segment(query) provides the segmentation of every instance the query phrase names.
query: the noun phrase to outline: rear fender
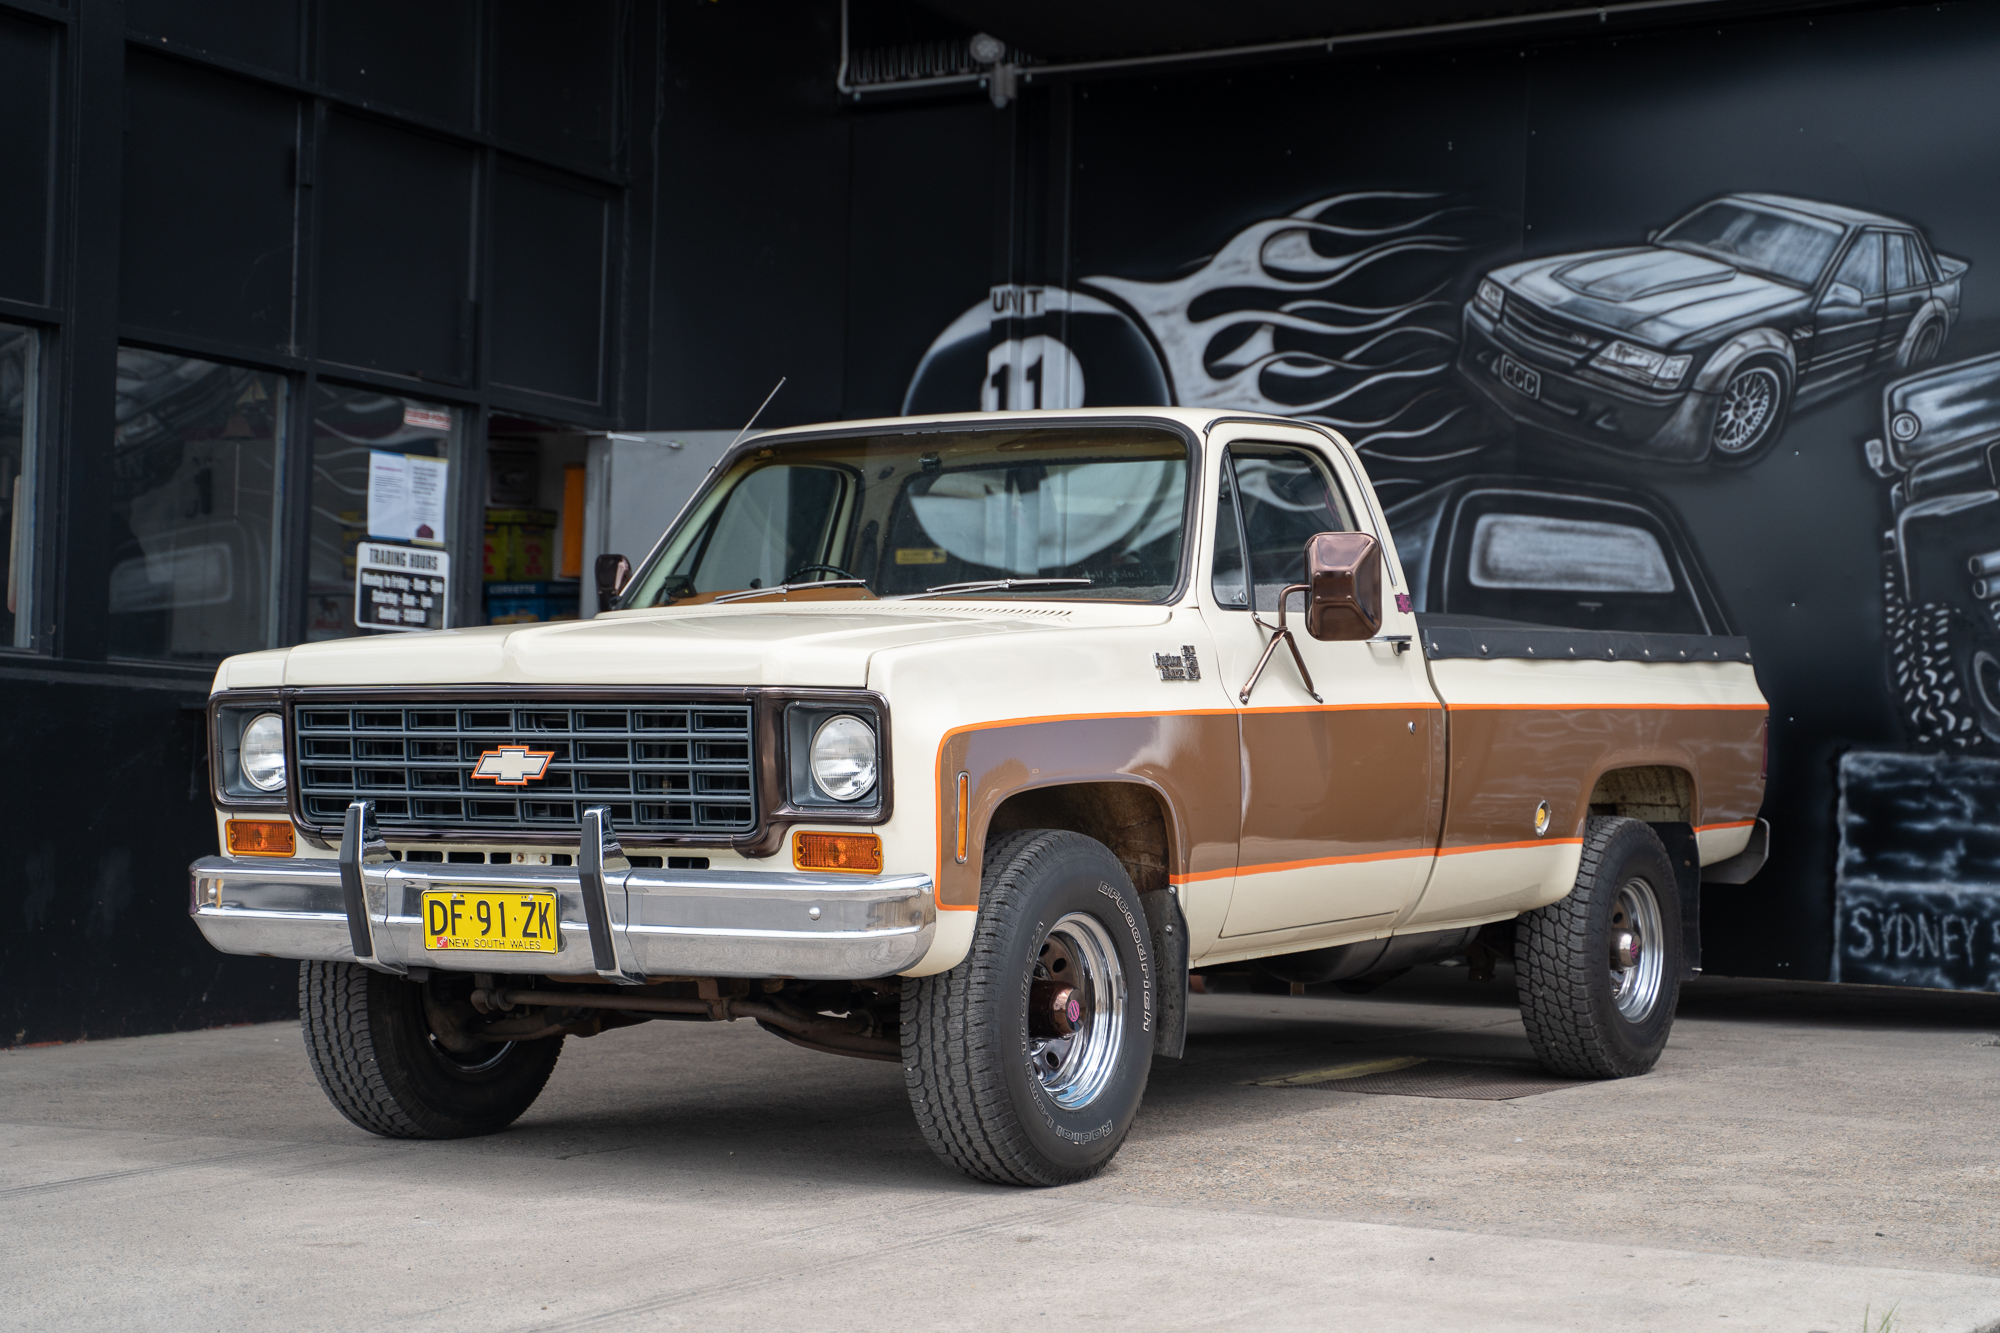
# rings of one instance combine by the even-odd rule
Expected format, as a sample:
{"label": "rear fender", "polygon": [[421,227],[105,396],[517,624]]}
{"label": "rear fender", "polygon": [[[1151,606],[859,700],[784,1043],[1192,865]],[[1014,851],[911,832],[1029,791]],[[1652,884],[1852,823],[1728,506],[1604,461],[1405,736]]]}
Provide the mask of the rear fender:
{"label": "rear fender", "polygon": [[1953,311],[1939,298],[1932,296],[1913,316],[1895,354],[1895,365],[1900,369],[1913,369],[1912,358],[1918,339],[1923,331],[1934,322],[1941,328],[1940,350],[1942,346],[1942,336],[1949,334],[1953,320]]}

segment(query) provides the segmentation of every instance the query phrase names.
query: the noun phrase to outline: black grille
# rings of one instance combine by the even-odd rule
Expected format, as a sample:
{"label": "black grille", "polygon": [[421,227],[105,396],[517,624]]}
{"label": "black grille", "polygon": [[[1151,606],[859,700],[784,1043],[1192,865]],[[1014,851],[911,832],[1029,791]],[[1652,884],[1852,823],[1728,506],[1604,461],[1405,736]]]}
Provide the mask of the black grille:
{"label": "black grille", "polygon": [[[299,794],[304,817],[316,826],[338,825],[351,801],[372,798],[383,830],[410,828],[487,837],[515,832],[575,832],[586,807],[608,804],[616,832],[728,836],[753,831],[756,821],[751,748],[751,707],[740,704],[704,704],[576,706],[498,702],[428,706],[301,703],[294,712]],[[544,775],[517,788],[470,776],[481,755],[507,745],[551,755]]]}
{"label": "black grille", "polygon": [[1504,308],[1503,327],[1524,344],[1574,365],[1603,346],[1605,339],[1582,331],[1514,297],[1509,297]]}

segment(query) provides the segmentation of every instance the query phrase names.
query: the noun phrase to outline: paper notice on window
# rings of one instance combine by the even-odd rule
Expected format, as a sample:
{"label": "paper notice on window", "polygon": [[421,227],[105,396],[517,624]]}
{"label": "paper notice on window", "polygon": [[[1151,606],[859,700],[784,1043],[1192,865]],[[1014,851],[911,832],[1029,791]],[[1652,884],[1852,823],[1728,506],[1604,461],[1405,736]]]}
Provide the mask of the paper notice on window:
{"label": "paper notice on window", "polygon": [[376,539],[440,545],[444,543],[448,461],[424,456],[371,451],[368,490],[368,534]]}

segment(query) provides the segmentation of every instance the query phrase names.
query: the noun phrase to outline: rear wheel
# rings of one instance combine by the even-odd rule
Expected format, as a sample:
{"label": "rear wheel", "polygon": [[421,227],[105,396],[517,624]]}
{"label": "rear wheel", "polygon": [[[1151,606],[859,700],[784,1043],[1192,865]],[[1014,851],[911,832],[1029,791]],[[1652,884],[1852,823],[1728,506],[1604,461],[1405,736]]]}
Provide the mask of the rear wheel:
{"label": "rear wheel", "polygon": [[307,961],[300,966],[301,1023],[307,1052],[318,1081],[337,1110],[360,1129],[393,1138],[454,1138],[489,1134],[505,1128],[529,1108],[544,1086],[561,1052],[562,1035],[529,1041],[491,1042],[474,1035],[480,1017],[470,1004],[471,976],[446,974],[421,984],[350,963]]}
{"label": "rear wheel", "polygon": [[1939,355],[1944,337],[1944,327],[1934,319],[1923,326],[1909,344],[1907,354],[1902,363],[1903,368],[1912,369],[1929,365]]}
{"label": "rear wheel", "polygon": [[1664,847],[1649,825],[1632,818],[1590,818],[1576,887],[1562,900],[1521,916],[1516,933],[1515,956],[1521,1013],[1531,1043],[1542,1063],[1553,1072],[1584,1077],[1627,1077],[1651,1070],[1666,1044],[1673,1020],[1684,956],[1680,931],[1681,913],[1676,877]]}
{"label": "rear wheel", "polygon": [[1005,834],[990,845],[972,946],[965,960],[951,971],[905,984],[901,1027],[906,1083],[921,1130],[938,1156],[976,1178],[1002,1184],[1049,1186],[1081,1181],[1100,1172],[1121,1146],[1142,1099],[1153,1051],[1154,969],[1144,911],[1125,871],[1104,845],[1074,832],[1037,830]]}

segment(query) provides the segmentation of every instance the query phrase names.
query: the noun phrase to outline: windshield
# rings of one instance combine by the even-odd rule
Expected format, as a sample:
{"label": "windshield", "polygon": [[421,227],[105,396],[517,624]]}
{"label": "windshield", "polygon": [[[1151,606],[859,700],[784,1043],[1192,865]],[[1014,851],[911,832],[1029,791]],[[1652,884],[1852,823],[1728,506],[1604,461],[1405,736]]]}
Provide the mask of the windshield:
{"label": "windshield", "polygon": [[1805,288],[1813,286],[1838,246],[1843,233],[1838,226],[1772,212],[1727,199],[1705,205],[1671,227],[1658,238],[1661,245],[1705,253]]}
{"label": "windshield", "polygon": [[808,596],[854,598],[919,595],[951,585],[1012,580],[1023,586],[955,589],[945,595],[1148,601],[1166,600],[1178,582],[1190,456],[1181,436],[1159,428],[1036,428],[1029,429],[901,432],[845,439],[779,443],[742,454],[670,536],[656,561],[639,575],[626,607],[686,604],[789,585],[857,580]]}

